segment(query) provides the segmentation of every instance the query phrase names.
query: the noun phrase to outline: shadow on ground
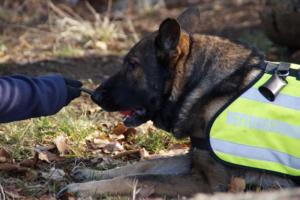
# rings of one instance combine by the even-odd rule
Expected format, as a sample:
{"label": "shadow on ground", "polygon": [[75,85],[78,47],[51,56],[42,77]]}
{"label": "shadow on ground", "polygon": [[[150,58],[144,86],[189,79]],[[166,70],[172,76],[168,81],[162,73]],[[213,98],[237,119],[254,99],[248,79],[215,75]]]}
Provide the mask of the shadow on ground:
{"label": "shadow on ground", "polygon": [[90,56],[71,58],[61,58],[45,60],[30,63],[22,64],[15,63],[13,62],[0,64],[0,75],[24,74],[34,76],[38,75],[42,75],[52,73],[58,73],[62,74],[67,77],[79,79],[90,79],[94,82],[97,83],[102,80],[115,73],[120,67],[122,63],[122,56],[112,55],[105,55],[103,56]]}

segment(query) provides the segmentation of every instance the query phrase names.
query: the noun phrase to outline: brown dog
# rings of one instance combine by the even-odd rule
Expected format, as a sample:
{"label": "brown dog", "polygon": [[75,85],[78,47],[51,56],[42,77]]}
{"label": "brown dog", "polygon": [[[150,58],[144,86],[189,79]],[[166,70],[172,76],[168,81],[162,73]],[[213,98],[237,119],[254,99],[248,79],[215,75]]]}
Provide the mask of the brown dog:
{"label": "brown dog", "polygon": [[[177,19],[167,19],[161,23],[159,30],[144,38],[133,47],[125,57],[123,67],[120,72],[101,84],[92,97],[102,108],[108,111],[122,111],[129,110],[132,114],[123,122],[128,126],[137,126],[149,120],[153,121],[156,126],[171,132],[176,138],[191,137],[194,142],[207,137],[206,130],[209,122],[222,106],[241,91],[262,71],[261,66],[264,62],[263,57],[257,50],[219,37],[194,34],[194,28],[198,25],[199,12],[193,8],[185,12]],[[232,177],[240,177],[245,180],[247,186],[259,186],[260,188],[289,187],[295,185],[292,180],[256,171],[229,166],[217,161],[211,156],[210,152],[200,145],[193,146],[189,154],[185,155],[140,162],[136,164],[105,171],[98,171],[86,169],[76,170],[73,174],[78,181],[95,180],[90,182],[70,184],[60,192],[59,196],[69,193],[75,194],[82,197],[107,193],[128,195],[132,193],[134,186],[140,189],[151,188],[154,195],[167,195],[174,196],[178,195],[190,196],[198,192],[204,192],[227,191]]]}

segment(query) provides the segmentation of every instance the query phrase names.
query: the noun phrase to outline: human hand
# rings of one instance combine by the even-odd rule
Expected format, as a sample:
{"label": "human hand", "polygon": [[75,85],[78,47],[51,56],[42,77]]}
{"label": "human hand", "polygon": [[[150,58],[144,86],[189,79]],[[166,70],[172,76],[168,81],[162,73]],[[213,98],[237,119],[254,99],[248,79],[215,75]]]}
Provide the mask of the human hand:
{"label": "human hand", "polygon": [[72,79],[66,78],[64,78],[65,84],[66,82],[67,92],[67,96],[66,105],[68,104],[74,99],[80,96],[81,94],[81,90],[80,88],[82,87],[82,83],[80,81]]}

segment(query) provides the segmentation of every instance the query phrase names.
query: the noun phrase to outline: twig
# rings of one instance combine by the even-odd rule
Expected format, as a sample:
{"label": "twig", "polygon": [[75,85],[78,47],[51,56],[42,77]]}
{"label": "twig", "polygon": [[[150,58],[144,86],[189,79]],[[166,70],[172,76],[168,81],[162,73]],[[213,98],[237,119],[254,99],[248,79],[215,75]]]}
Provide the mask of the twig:
{"label": "twig", "polygon": [[106,14],[109,19],[111,18],[112,12],[112,0],[108,0],[107,11],[107,13]]}
{"label": "twig", "polygon": [[88,1],[85,1],[86,6],[90,11],[93,15],[95,19],[95,21],[99,21],[100,19],[100,15],[99,14],[94,8]]}
{"label": "twig", "polygon": [[64,8],[63,9],[67,11],[68,13],[69,14],[73,16],[74,18],[80,21],[83,21],[83,18],[75,12],[74,11],[73,9],[66,5],[62,5],[60,6]]}
{"label": "twig", "polygon": [[62,17],[72,18],[71,17],[71,16],[63,11],[52,3],[52,1],[48,1],[48,6],[57,14]]}
{"label": "twig", "polygon": [[6,196],[3,188],[0,182],[0,199],[3,200],[1,199],[5,200],[6,198]]}
{"label": "twig", "polygon": [[25,198],[19,195],[20,194],[15,194],[11,192],[5,191],[5,193],[8,198],[6,199],[14,199],[12,200],[19,199],[23,199]]}
{"label": "twig", "polygon": [[132,34],[134,41],[134,42],[138,42],[140,40],[138,35],[135,29],[131,19],[129,16],[126,20],[128,25],[128,27],[129,29]]}

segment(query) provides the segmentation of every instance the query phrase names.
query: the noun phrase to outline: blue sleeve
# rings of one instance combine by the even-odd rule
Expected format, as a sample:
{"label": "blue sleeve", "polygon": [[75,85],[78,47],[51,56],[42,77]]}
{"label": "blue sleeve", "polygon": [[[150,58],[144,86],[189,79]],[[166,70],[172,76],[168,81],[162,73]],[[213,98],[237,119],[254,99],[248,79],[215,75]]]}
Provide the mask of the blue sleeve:
{"label": "blue sleeve", "polygon": [[67,97],[67,90],[65,82],[62,76],[58,75],[52,75],[36,77],[32,78],[27,76],[19,75],[14,76],[6,76],[0,77],[0,123],[26,119],[35,117],[51,115],[57,113],[62,107],[66,105]]}

